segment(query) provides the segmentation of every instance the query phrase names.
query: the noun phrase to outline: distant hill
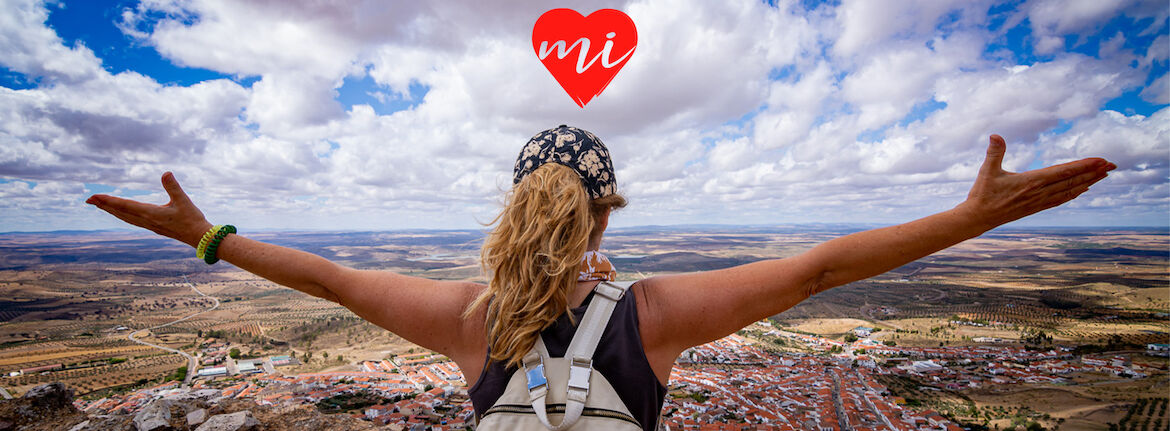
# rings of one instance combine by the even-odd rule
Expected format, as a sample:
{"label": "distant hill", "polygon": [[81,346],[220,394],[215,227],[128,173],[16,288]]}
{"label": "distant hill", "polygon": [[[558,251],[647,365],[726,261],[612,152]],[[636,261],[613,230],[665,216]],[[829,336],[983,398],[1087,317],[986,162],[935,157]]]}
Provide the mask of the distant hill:
{"label": "distant hill", "polygon": [[691,252],[673,252],[669,253],[659,254],[638,258],[611,258],[614,265],[621,270],[669,272],[679,272],[702,271],[726,268],[752,262],[759,259],[713,257]]}

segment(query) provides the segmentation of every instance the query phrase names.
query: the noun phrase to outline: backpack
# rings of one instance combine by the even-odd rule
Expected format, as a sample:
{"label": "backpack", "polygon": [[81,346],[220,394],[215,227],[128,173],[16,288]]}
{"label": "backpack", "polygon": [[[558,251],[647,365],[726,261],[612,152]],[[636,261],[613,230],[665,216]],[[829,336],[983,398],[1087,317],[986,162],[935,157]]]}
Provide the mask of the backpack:
{"label": "backpack", "polygon": [[534,431],[553,430],[619,430],[642,431],[642,426],[630,413],[609,382],[591,367],[593,354],[618,300],[622,297],[633,282],[613,283],[603,281],[594,288],[595,293],[563,358],[550,358],[542,339],[538,336],[533,348],[523,359],[523,366],[511,376],[504,392],[494,405],[482,415],[476,428],[481,431],[500,430]]}

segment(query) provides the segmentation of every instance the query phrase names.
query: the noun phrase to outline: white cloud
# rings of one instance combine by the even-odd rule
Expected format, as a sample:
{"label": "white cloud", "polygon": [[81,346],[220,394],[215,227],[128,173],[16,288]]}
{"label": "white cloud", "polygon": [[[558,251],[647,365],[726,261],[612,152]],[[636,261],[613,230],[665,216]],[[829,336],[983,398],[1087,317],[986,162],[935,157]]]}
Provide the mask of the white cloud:
{"label": "white cloud", "polygon": [[258,124],[260,132],[283,137],[288,136],[303,135],[304,128],[321,125],[331,120],[342,118],[343,111],[339,103],[334,100],[335,95],[333,79],[309,76],[303,74],[274,72],[266,75],[252,86],[251,96],[245,111],[248,121]]}
{"label": "white cloud", "polygon": [[1043,132],[1056,127],[1061,120],[1072,120],[1092,115],[1099,110],[1104,102],[1121,94],[1122,90],[1135,84],[1139,78],[1132,70],[1115,68],[1112,63],[1072,54],[1049,62],[951,75],[937,82],[935,98],[949,105],[919,125],[911,125],[915,132],[929,136],[940,145],[939,150],[965,146],[974,138],[981,139],[991,133],[999,133],[1011,142],[1032,142]]}
{"label": "white cloud", "polygon": [[937,32],[937,27],[949,28],[965,21],[980,20],[987,9],[989,1],[948,0],[851,0],[843,2],[836,11],[837,23],[842,32],[833,45],[834,53],[844,56],[861,55],[871,56],[876,52],[870,48],[880,48],[893,39],[919,41],[930,40]]}
{"label": "white cloud", "polygon": [[53,30],[43,25],[48,16],[48,11],[41,2],[30,0],[6,0],[4,4],[5,13],[0,15],[0,57],[6,67],[14,71],[64,84],[81,82],[100,72],[100,62],[89,48],[82,46],[66,47]]}
{"label": "white cloud", "polygon": [[815,68],[805,73],[794,83],[779,81],[772,83],[767,102],[767,110],[756,117],[754,121],[755,131],[753,139],[757,146],[764,148],[786,147],[802,140],[807,136],[817,118],[824,114],[823,105],[832,101],[831,97],[836,93],[838,84],[833,80],[831,68],[827,63],[819,63]]}
{"label": "white cloud", "polygon": [[1035,41],[1036,52],[1043,54],[1051,54],[1062,50],[1065,45],[1065,36],[1071,36],[1074,44],[1084,41],[1078,37],[1082,33],[1091,33],[1103,27],[1110,19],[1123,14],[1135,19],[1154,18],[1149,31],[1162,27],[1168,13],[1164,3],[1135,0],[1031,0],[1024,6],[1026,16],[1029,20]]}
{"label": "white cloud", "polygon": [[1055,0],[1035,0],[1028,3],[1028,16],[1036,42],[1037,51],[1046,54],[1055,52],[1064,47],[1064,40],[1062,36],[1083,29],[1102,25],[1105,19],[1112,16],[1137,0],[1065,1]]}
{"label": "white cloud", "polygon": [[1140,96],[1142,99],[1155,104],[1170,104],[1170,82],[1167,77],[1170,75],[1164,74],[1141,91]]}
{"label": "white cloud", "polygon": [[[1165,141],[1165,109],[1148,118],[1100,111],[1105,102],[1141,84],[1154,62],[1166,62],[1165,33],[1140,57],[1124,46],[1128,33],[1105,40],[1099,59],[1064,52],[1054,44],[1052,60],[1022,65],[983,52],[996,35],[987,30],[989,2],[935,1],[849,1],[805,11],[799,2],[660,0],[571,2],[565,6],[587,13],[605,6],[625,10],[639,26],[638,50],[607,90],[583,110],[574,105],[531,52],[532,21],[549,7],[542,2],[455,2],[148,0],[123,14],[122,29],[176,64],[259,78],[249,88],[227,79],[186,86],[166,85],[134,72],[108,73],[88,47],[67,47],[45,23],[47,8],[38,2],[10,0],[0,24],[0,65],[45,82],[29,91],[0,88],[0,178],[24,180],[0,183],[0,196],[9,196],[23,218],[0,218],[2,223],[26,223],[37,218],[81,219],[82,181],[155,192],[141,199],[164,201],[157,184],[160,173],[172,169],[208,214],[268,227],[470,227],[491,217],[502,190],[510,187],[512,159],[533,132],[567,122],[601,135],[614,156],[620,187],[633,204],[614,220],[616,225],[690,222],[899,221],[958,204],[974,176],[990,133],[1002,133],[1009,141],[1008,169],[1022,170],[1034,162],[1103,155],[1126,165],[1110,179],[1110,196],[1076,204],[1088,209],[1117,204],[1138,215],[1167,205],[1152,189],[1165,191]],[[1092,5],[1034,1],[1020,8],[1015,19],[1030,18],[1037,42],[1095,29],[1119,12]],[[380,116],[369,105],[342,106],[335,98],[343,81],[368,76],[380,87],[371,91],[406,98],[413,82],[429,89],[413,108]],[[1166,78],[1162,75],[1141,93],[1148,101],[1167,103]],[[1162,13],[1128,1],[1107,3],[1136,16]],[[931,101],[946,103],[935,111],[914,112]]]}
{"label": "white cloud", "polygon": [[1122,181],[1112,181],[1124,183],[1137,182],[1147,184],[1165,183],[1170,170],[1170,108],[1164,108],[1149,117],[1138,115],[1129,116],[1113,111],[1101,111],[1096,116],[1078,122],[1064,134],[1044,138],[1041,143],[1047,160],[1057,163],[1088,157],[1103,157],[1115,163],[1119,169],[1110,175],[1129,177]]}
{"label": "white cloud", "polygon": [[[138,35],[157,48],[160,53],[181,65],[210,69],[232,74],[257,75],[285,71],[322,76],[333,76],[348,68],[352,58],[360,47],[350,36],[359,22],[369,24],[354,9],[360,2],[348,2],[331,7],[319,2],[279,2],[257,1],[253,2],[148,0],[139,4],[135,13],[124,15],[123,28],[146,30]],[[165,13],[167,17],[156,21],[149,18],[156,13]],[[397,28],[391,22],[387,29]]]}
{"label": "white cloud", "polygon": [[983,43],[968,35],[960,35],[947,39],[931,39],[932,47],[911,43],[896,44],[882,51],[882,55],[870,57],[869,61],[842,81],[844,100],[860,107],[859,127],[866,129],[886,124],[901,118],[917,103],[930,100],[932,86],[940,76],[954,76],[960,69],[976,66]]}

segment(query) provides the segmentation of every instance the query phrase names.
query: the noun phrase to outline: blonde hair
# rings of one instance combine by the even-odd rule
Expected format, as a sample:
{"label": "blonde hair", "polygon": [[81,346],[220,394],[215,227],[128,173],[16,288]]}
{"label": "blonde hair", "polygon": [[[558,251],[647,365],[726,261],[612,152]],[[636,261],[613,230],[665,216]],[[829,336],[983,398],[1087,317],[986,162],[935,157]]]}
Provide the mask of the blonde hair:
{"label": "blonde hair", "polygon": [[569,311],[568,296],[577,283],[579,264],[591,238],[601,232],[594,232],[597,218],[610,208],[620,208],[626,205],[625,197],[614,194],[590,201],[577,173],[569,167],[555,163],[548,163],[536,169],[516,184],[506,198],[504,210],[489,224],[498,224],[485,240],[481,253],[482,266],[489,279],[488,287],[465,309],[464,318],[470,317],[477,308],[487,304],[485,327],[492,360],[504,362],[508,366],[518,366],[542,330],[550,326],[561,314]]}

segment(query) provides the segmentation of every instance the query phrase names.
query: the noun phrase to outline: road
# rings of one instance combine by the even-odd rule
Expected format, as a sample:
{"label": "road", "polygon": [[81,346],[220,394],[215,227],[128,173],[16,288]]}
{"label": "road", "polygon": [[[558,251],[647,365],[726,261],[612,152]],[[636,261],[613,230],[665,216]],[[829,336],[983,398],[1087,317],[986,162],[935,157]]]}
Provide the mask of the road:
{"label": "road", "polygon": [[937,293],[937,296],[931,298],[919,299],[923,302],[926,302],[936,304],[942,304],[947,295],[943,290],[935,288],[930,288],[927,290],[932,290]]}
{"label": "road", "polygon": [[848,415],[843,407],[841,396],[841,384],[839,375],[835,372],[831,372],[830,376],[833,382],[832,400],[837,414],[838,424],[842,430],[849,431],[853,431],[854,429],[850,424]]}
{"label": "road", "polygon": [[867,300],[861,308],[862,313],[864,317],[868,320],[872,322],[880,322],[885,325],[893,327],[896,329],[903,329],[900,324],[896,323],[892,321],[883,320],[873,315],[873,309],[879,306],[869,304]]}
{"label": "road", "polygon": [[[892,422],[873,402],[867,394],[874,392],[871,390],[866,388],[866,392],[860,396],[865,402],[871,412],[875,415],[890,429],[896,429],[895,425]],[[860,379],[860,374],[857,375]]]}
{"label": "road", "polygon": [[215,302],[212,307],[178,319],[173,321],[152,327],[138,330],[131,333],[126,337],[131,341],[164,350],[170,352],[179,354],[187,358],[189,363],[187,368],[188,372],[183,383],[185,385],[189,385],[197,370],[197,362],[194,357],[182,351],[140,340],[134,337],[141,332],[148,332],[155,329],[173,325],[187,320],[207,312],[217,309],[220,304],[217,298],[207,295],[200,291],[188,280],[186,274],[183,277],[186,284],[196,293],[204,297],[210,298]]}

